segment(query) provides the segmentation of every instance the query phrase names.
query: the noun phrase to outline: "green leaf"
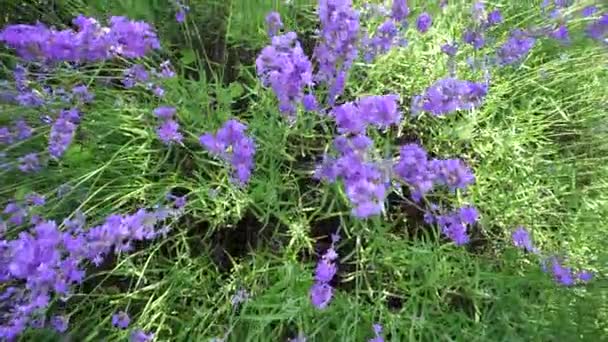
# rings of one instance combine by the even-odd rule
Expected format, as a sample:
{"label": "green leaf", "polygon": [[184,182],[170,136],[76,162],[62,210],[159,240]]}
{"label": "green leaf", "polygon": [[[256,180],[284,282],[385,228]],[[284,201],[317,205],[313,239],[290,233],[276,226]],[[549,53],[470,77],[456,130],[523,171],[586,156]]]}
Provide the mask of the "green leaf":
{"label": "green leaf", "polygon": [[182,63],[187,64],[191,64],[196,61],[197,57],[195,51],[191,49],[183,49],[181,52],[182,56],[180,60],[181,60]]}

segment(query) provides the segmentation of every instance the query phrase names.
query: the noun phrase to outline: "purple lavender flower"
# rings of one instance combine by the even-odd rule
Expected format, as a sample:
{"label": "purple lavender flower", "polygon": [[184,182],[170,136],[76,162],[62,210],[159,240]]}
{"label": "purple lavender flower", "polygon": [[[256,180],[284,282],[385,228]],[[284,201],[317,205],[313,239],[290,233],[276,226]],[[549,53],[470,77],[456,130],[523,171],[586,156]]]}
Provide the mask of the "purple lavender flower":
{"label": "purple lavender flower", "polygon": [[146,333],[142,330],[141,329],[137,329],[137,330],[132,331],[130,335],[130,342],[149,342],[153,340],[154,338],[154,333]]}
{"label": "purple lavender flower", "polygon": [[179,132],[179,124],[174,120],[170,119],[165,121],[157,128],[157,134],[159,138],[162,142],[166,144],[170,144],[174,142],[181,143],[184,136]]}
{"label": "purple lavender flower", "polygon": [[64,333],[68,328],[69,322],[69,318],[65,316],[53,316],[51,320],[51,324],[56,331],[60,333]]}
{"label": "purple lavender flower", "polygon": [[490,12],[489,12],[487,16],[487,25],[489,26],[493,26],[498,24],[502,22],[503,20],[502,14],[501,14],[500,10],[494,10]]}
{"label": "purple lavender flower", "polygon": [[590,282],[592,279],[594,274],[593,273],[593,272],[585,270],[581,270],[583,271],[578,272],[577,277],[581,282],[586,283]]}
{"label": "purple lavender flower", "polygon": [[455,41],[454,43],[447,43],[441,46],[441,51],[447,55],[451,57],[454,57],[456,54],[458,50],[458,45]]}
{"label": "purple lavender flower", "polygon": [[597,6],[593,5],[589,5],[582,9],[581,14],[584,17],[589,17],[596,13],[598,10]]}
{"label": "purple lavender flower", "polygon": [[483,34],[477,31],[468,29],[463,35],[463,41],[468,44],[472,45],[474,49],[480,49],[484,47],[485,43],[485,38],[484,40]]}
{"label": "purple lavender flower", "polygon": [[568,29],[566,25],[560,25],[554,30],[550,33],[550,37],[551,37],[562,42],[567,43],[569,40],[569,33]]}
{"label": "purple lavender flower", "polygon": [[421,197],[432,189],[434,176],[430,169],[427,153],[419,144],[408,144],[401,147],[400,152],[400,158],[398,162],[394,167],[394,171],[411,189],[412,196],[417,202]]}
{"label": "purple lavender flower", "polygon": [[353,9],[352,4],[352,0],[320,0],[318,10],[321,26],[320,39],[313,52],[313,57],[318,61],[318,71],[315,75],[315,81],[326,86],[330,90],[328,101],[330,105],[334,104],[336,97],[342,93],[344,89],[343,85],[347,77],[347,74],[358,54],[358,41],[360,25],[358,12]]}
{"label": "purple lavender flower", "polygon": [[272,45],[265,47],[256,60],[256,70],[264,86],[271,87],[279,101],[279,108],[282,113],[289,116],[294,116],[296,109],[296,105],[302,101],[305,87],[312,86],[312,65],[303,51],[295,33],[289,32],[283,35],[272,37]]}
{"label": "purple lavender flower", "polygon": [[[15,135],[18,140],[23,140],[27,139],[32,136],[33,132],[33,128],[27,124],[27,122],[23,119],[19,119],[15,122],[14,127]],[[0,143],[2,143],[2,133],[0,133]]]}
{"label": "purple lavender flower", "polygon": [[0,32],[0,40],[11,48],[15,49],[20,57],[28,61],[41,60],[57,62],[66,61],[82,62],[87,61],[99,61],[108,59],[118,55],[130,58],[142,57],[151,50],[161,48],[155,33],[149,25],[143,22],[131,21],[124,17],[110,17],[110,27],[103,27],[95,20],[81,15],[72,21],[77,28],[77,32],[70,29],[59,31],[49,28],[42,24],[32,25],[9,25]]}
{"label": "purple lavender flower", "polygon": [[426,12],[422,12],[417,19],[416,23],[416,27],[419,32],[424,34],[428,31],[432,24],[432,20],[431,15]]}
{"label": "purple lavender flower", "polygon": [[[253,140],[245,135],[246,126],[236,120],[232,119],[225,122],[215,135],[210,133],[202,135],[199,139],[200,144],[211,153],[232,164],[237,183],[244,184],[248,182],[251,175],[251,171],[254,165],[255,145]],[[226,151],[230,148],[231,152]]]}
{"label": "purple lavender flower", "polygon": [[273,37],[277,35],[279,31],[283,28],[283,24],[281,20],[280,14],[277,12],[271,12],[266,16],[265,21],[266,23],[268,36],[272,38]]}
{"label": "purple lavender flower", "polygon": [[232,296],[231,301],[231,303],[233,307],[237,306],[249,300],[250,296],[249,292],[244,289],[240,289],[236,291],[236,293]]}
{"label": "purple lavender flower", "polygon": [[375,335],[376,336],[368,341],[370,342],[384,342],[384,340],[382,336],[381,336],[383,328],[381,325],[376,323],[377,324],[373,324],[373,330]]}
{"label": "purple lavender flower", "polygon": [[467,225],[473,225],[477,219],[477,215],[470,215],[472,212],[471,207],[464,210],[462,208],[456,211],[443,215],[438,215],[436,219],[438,224],[441,228],[443,234],[447,236],[451,240],[458,246],[460,246],[468,243],[470,239],[467,230]]}
{"label": "purple lavender flower", "polygon": [[472,172],[462,160],[458,159],[452,159],[440,160],[436,159],[431,161],[431,168],[435,177],[435,181],[437,184],[446,185],[449,189],[453,191],[457,189],[466,189],[471,184],[475,182],[475,178]]}
{"label": "purple lavender flower", "polygon": [[393,3],[391,9],[391,16],[395,21],[400,22],[404,20],[409,14],[409,8],[407,4],[407,0],[393,0]]}
{"label": "purple lavender flower", "polygon": [[161,71],[159,75],[158,74],[159,77],[167,79],[168,78],[172,78],[176,76],[176,74],[171,64],[170,60],[166,60],[160,64]]}
{"label": "purple lavender flower", "polygon": [[48,148],[50,156],[56,159],[60,158],[65,152],[70,145],[73,139],[80,118],[80,114],[77,109],[72,109],[70,110],[62,110],[53,124],[49,137],[49,144]]}
{"label": "purple lavender flower", "polygon": [[129,326],[130,322],[130,318],[127,313],[123,311],[118,312],[112,316],[112,325],[121,329],[125,329]]}
{"label": "purple lavender flower", "polygon": [[175,107],[167,106],[162,106],[155,109],[154,110],[154,114],[159,118],[164,120],[173,119],[174,116],[176,112],[176,108]]}
{"label": "purple lavender flower", "polygon": [[312,304],[318,309],[324,309],[327,307],[333,296],[333,287],[326,283],[314,283],[310,290],[310,295]]}
{"label": "purple lavender flower", "polygon": [[13,134],[10,130],[9,128],[4,126],[5,127],[0,127],[0,144],[9,145],[13,143],[14,138]]}
{"label": "purple lavender flower", "polygon": [[29,205],[38,206],[42,206],[45,204],[45,200],[44,196],[40,195],[36,193],[31,193],[27,195],[26,195],[25,199],[26,201]]}
{"label": "purple lavender flower", "polygon": [[529,252],[535,252],[536,248],[533,245],[529,232],[525,228],[520,226],[512,234],[512,238],[514,246]]}
{"label": "purple lavender flower", "polygon": [[554,257],[551,260],[551,271],[556,282],[561,285],[568,286],[574,285],[575,279],[571,268],[563,266],[558,259]]}
{"label": "purple lavender flower", "polygon": [[317,264],[315,271],[315,281],[329,283],[333,278],[337,271],[336,265],[327,258],[322,258]]}
{"label": "purple lavender flower", "polygon": [[94,98],[93,94],[89,92],[88,88],[84,85],[81,85],[77,86],[72,89],[72,93],[75,97],[75,98],[84,103],[88,103],[92,102]]}
{"label": "purple lavender flower", "polygon": [[37,171],[41,168],[39,159],[37,153],[30,153],[18,159],[20,165],[18,166],[19,170],[25,173],[33,172]]}
{"label": "purple lavender flower", "polygon": [[588,25],[586,29],[588,35],[593,39],[601,41],[608,44],[608,13],[605,13],[598,19],[594,22]]}
{"label": "purple lavender flower", "polygon": [[453,78],[445,78],[437,81],[426,90],[425,94],[419,99],[420,103],[420,109],[427,111],[436,116],[446,115],[455,111],[464,109],[465,110],[477,107],[482,103],[487,93],[487,84],[473,82],[460,80]]}
{"label": "purple lavender flower", "polygon": [[500,64],[505,65],[513,64],[519,62],[527,55],[534,45],[536,41],[536,39],[530,36],[523,31],[518,29],[512,31],[508,39],[496,52]]}
{"label": "purple lavender flower", "polygon": [[308,94],[303,97],[302,102],[303,106],[306,111],[317,111],[319,110],[317,101],[314,95],[312,94]]}

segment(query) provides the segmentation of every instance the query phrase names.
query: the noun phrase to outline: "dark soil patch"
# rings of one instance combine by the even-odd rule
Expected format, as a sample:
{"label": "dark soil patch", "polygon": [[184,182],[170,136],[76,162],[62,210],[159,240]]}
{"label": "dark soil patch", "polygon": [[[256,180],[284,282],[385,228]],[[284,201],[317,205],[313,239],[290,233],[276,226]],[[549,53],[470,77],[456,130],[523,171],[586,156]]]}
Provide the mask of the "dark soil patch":
{"label": "dark soil patch", "polygon": [[[251,252],[261,247],[269,240],[272,235],[273,231],[256,218],[252,212],[247,212],[240,221],[231,227],[222,227],[215,229],[210,238],[208,248],[211,253],[211,257],[218,267],[221,272],[230,272],[233,266],[233,261],[246,256]],[[272,224],[267,225],[272,227]]]}
{"label": "dark soil patch", "polygon": [[456,290],[458,291],[451,292],[446,295],[446,301],[449,307],[455,310],[460,311],[466,314],[470,318],[474,318],[475,314],[475,305],[474,301],[460,290]]}
{"label": "dark soil patch", "polygon": [[401,310],[406,300],[406,296],[399,296],[395,294],[387,296],[386,305],[388,309],[394,312]]}
{"label": "dark soil patch", "polygon": [[[387,213],[391,222],[405,221],[405,226],[401,225],[394,225],[394,229],[393,233],[415,238],[423,231],[429,229],[429,225],[424,222],[424,214],[426,209],[424,203],[415,204],[410,200],[403,200],[396,192],[391,192],[387,198]],[[406,187],[402,187],[402,190],[406,198],[410,198],[409,191]]]}

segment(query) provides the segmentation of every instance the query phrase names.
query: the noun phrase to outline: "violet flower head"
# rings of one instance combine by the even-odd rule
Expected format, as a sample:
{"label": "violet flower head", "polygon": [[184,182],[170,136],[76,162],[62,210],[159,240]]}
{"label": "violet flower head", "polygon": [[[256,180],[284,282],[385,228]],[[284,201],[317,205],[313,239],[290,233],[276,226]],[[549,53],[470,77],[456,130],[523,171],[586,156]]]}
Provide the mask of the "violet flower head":
{"label": "violet flower head", "polygon": [[496,9],[498,10],[494,10],[488,13],[487,18],[487,22],[488,26],[493,26],[498,24],[502,22],[503,20],[503,18],[500,10]]}
{"label": "violet flower head", "polygon": [[317,264],[315,271],[315,281],[329,283],[333,278],[337,271],[337,267],[329,258],[323,257]]}
{"label": "violet flower head", "polygon": [[420,99],[420,109],[431,113],[436,116],[442,116],[460,110],[467,110],[475,108],[481,105],[487,93],[487,84],[455,79],[448,77],[437,81],[427,89]]}
{"label": "violet flower head", "polygon": [[608,12],[605,13],[599,18],[594,22],[588,25],[586,29],[588,36],[595,40],[602,41],[608,45]]}
{"label": "violet flower head", "polygon": [[43,206],[45,203],[45,197],[36,193],[31,193],[27,195],[26,194],[25,200],[28,205],[37,206]]}
{"label": "violet flower head", "polygon": [[471,184],[475,183],[475,178],[471,169],[460,159],[448,159],[442,160],[436,159],[431,162],[431,168],[435,177],[435,183],[447,186],[451,191],[455,191],[457,189],[466,189]]}
{"label": "violet flower head", "polygon": [[234,180],[239,184],[244,184],[249,181],[254,164],[254,158],[256,149],[255,144],[252,138],[246,136],[245,132],[247,126],[234,119],[232,119],[225,122],[224,124],[215,134],[209,133],[202,135],[199,139],[200,144],[212,154],[231,164],[234,172]]}
{"label": "violet flower head", "polygon": [[318,111],[319,109],[318,103],[314,94],[308,94],[303,97],[302,102],[303,106],[306,111]]}
{"label": "violet flower head", "polygon": [[590,282],[593,278],[594,275],[593,272],[585,270],[578,272],[577,277],[581,282],[586,283]]}
{"label": "violet flower head", "polygon": [[458,50],[458,45],[455,41],[454,43],[447,43],[442,45],[441,47],[441,51],[447,55],[451,57],[453,57],[457,54]]}
{"label": "violet flower head", "polygon": [[184,23],[186,15],[189,11],[190,9],[188,5],[183,4],[180,0],[176,0],[176,4],[178,8],[175,15],[176,22],[180,23]]}
{"label": "violet flower head", "polygon": [[83,103],[88,103],[92,102],[94,98],[93,94],[89,92],[88,88],[84,85],[80,85],[73,88],[72,89],[72,94],[73,94],[75,98]]}
{"label": "violet flower head", "polygon": [[[15,136],[17,140],[23,140],[27,139],[32,136],[33,132],[33,128],[30,126],[28,124],[24,119],[19,119],[15,122],[14,126]],[[0,143],[2,143],[2,133],[0,133]],[[0,130],[2,129],[1,127]]]}
{"label": "violet flower head", "polygon": [[551,272],[553,275],[555,281],[559,284],[565,286],[570,286],[574,285],[575,281],[574,275],[571,268],[563,266],[558,259],[554,257],[551,261]]}
{"label": "violet flower head", "polygon": [[170,119],[164,121],[157,129],[157,134],[160,140],[167,145],[176,142],[181,143],[183,139],[183,135],[179,131],[179,124],[174,120]]}
{"label": "violet flower head", "polygon": [[162,78],[166,79],[175,77],[176,75],[170,60],[165,60],[160,64],[160,68],[161,70],[159,74],[156,74],[161,78]]}
{"label": "violet flower head", "polygon": [[283,23],[281,20],[280,14],[277,12],[269,12],[265,19],[266,26],[267,28],[267,32],[269,37],[273,37],[277,35],[279,31],[283,28]]}
{"label": "violet flower head", "polygon": [[133,331],[132,331],[130,335],[130,342],[148,342],[153,341],[154,337],[154,333],[146,333],[142,330],[141,329],[137,329]]}
{"label": "violet flower head", "polygon": [[375,323],[374,325],[373,323],[373,330],[375,335],[376,336],[368,341],[370,342],[384,342],[384,339],[381,334],[382,334],[383,327],[379,324]]}
{"label": "violet flower head", "polygon": [[512,234],[512,240],[515,247],[519,248],[528,252],[532,252],[532,253],[537,251],[533,245],[532,240],[529,233],[525,228],[520,226]]}
{"label": "violet flower head", "polygon": [[167,106],[162,106],[155,109],[154,110],[154,114],[159,118],[165,120],[173,119],[174,116],[176,112],[176,108],[175,107]]}
{"label": "violet flower head", "polygon": [[424,34],[425,33],[429,30],[432,24],[432,17],[426,12],[422,12],[419,16],[416,21],[416,27],[419,32]]}
{"label": "violet flower head", "polygon": [[279,101],[279,108],[281,113],[292,117],[295,114],[297,106],[302,100],[304,96],[304,89],[313,85],[312,74],[312,65],[303,50],[294,32],[289,32],[283,35],[272,37],[272,44],[264,48],[256,60],[256,68],[258,76],[261,80],[263,85],[272,89]]}
{"label": "violet flower head", "polygon": [[595,14],[598,10],[597,6],[593,5],[589,5],[582,9],[581,14],[584,17],[589,17]]}
{"label": "violet flower head", "polygon": [[474,30],[468,29],[464,32],[463,37],[463,41],[468,44],[469,44],[474,47],[473,48],[477,50],[483,48],[485,44],[485,40],[483,35],[481,32]]}
{"label": "violet flower head", "polygon": [[77,125],[80,120],[80,114],[77,109],[73,109],[69,110],[62,110],[51,128],[49,139],[48,151],[52,158],[59,159],[65,152],[71,144],[76,131]]}
{"label": "violet flower head", "polygon": [[430,168],[427,152],[424,148],[417,144],[412,143],[405,145],[400,148],[400,156],[399,160],[394,166],[394,171],[402,180],[406,182],[410,189],[412,196],[415,201],[419,201],[423,195],[427,193],[432,189],[434,176]]}
{"label": "violet flower head", "polygon": [[523,31],[518,29],[512,31],[506,42],[500,47],[498,49],[496,53],[500,64],[505,65],[515,64],[525,58],[534,45],[535,45],[536,39]]}
{"label": "violet flower head", "polygon": [[458,246],[467,244],[470,240],[467,230],[467,226],[471,226],[475,224],[478,218],[477,215],[471,215],[475,209],[471,207],[465,207],[453,212],[442,215],[436,217],[438,225],[441,227],[442,233],[455,243]]}
{"label": "violet flower head", "polygon": [[51,318],[51,324],[54,330],[60,333],[64,333],[68,329],[69,323],[69,318],[65,316],[55,316]]}
{"label": "violet flower head", "polygon": [[112,325],[121,329],[125,329],[129,326],[130,322],[130,318],[127,313],[123,311],[118,312],[112,316]]}
{"label": "violet flower head", "polygon": [[326,86],[329,90],[329,104],[333,105],[337,96],[341,95],[344,89],[343,83],[347,77],[347,74],[358,54],[358,45],[360,24],[359,19],[359,13],[353,9],[352,0],[320,0],[318,10],[321,26],[320,39],[313,52],[313,58],[316,59],[318,66],[318,71],[315,75],[315,81]]}
{"label": "violet flower head", "polygon": [[566,25],[560,25],[550,33],[550,37],[562,42],[565,43],[569,42],[570,38],[569,35],[569,31]]}
{"label": "violet flower head", "polygon": [[24,156],[19,158],[19,164],[18,169],[23,172],[26,173],[34,172],[39,171],[41,167],[38,155],[37,153],[29,153]]}
{"label": "violet flower head", "polygon": [[407,0],[393,0],[393,3],[391,9],[391,16],[395,21],[400,22],[404,20],[409,14],[410,10],[407,4]]}
{"label": "violet flower head", "polygon": [[333,296],[333,290],[334,290],[332,286],[326,283],[316,283],[311,287],[310,292],[311,302],[316,308],[321,310],[326,308],[331,300]]}
{"label": "violet flower head", "polygon": [[12,144],[14,140],[14,136],[13,134],[8,127],[4,126],[0,128],[0,144],[8,145]]}

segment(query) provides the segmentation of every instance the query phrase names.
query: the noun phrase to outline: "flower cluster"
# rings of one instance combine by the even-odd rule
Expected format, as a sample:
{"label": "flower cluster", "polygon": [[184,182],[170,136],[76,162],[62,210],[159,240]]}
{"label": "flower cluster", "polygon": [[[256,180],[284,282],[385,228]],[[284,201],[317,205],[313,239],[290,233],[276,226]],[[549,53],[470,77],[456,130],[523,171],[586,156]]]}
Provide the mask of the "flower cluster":
{"label": "flower cluster", "polygon": [[212,154],[231,164],[234,170],[236,181],[240,184],[244,184],[249,181],[254,164],[255,146],[253,139],[245,135],[245,131],[247,126],[234,119],[225,122],[223,126],[218,130],[216,134],[208,133],[199,137],[200,144]]}
{"label": "flower cluster", "polygon": [[370,63],[376,56],[387,53],[391,48],[401,41],[397,38],[399,31],[392,19],[387,19],[384,23],[379,26],[375,35],[371,38],[366,35],[363,37],[361,43],[365,61]]}
{"label": "flower cluster", "polygon": [[529,231],[521,226],[515,229],[512,234],[512,241],[514,246],[525,251],[536,255],[540,255],[543,259],[541,263],[542,269],[545,272],[549,271],[557,284],[565,286],[571,286],[577,283],[586,283],[592,280],[593,276],[593,272],[586,270],[581,270],[576,272],[570,267],[565,266],[562,259],[555,256],[543,257],[540,250],[533,244]]}
{"label": "flower cluster", "polygon": [[179,23],[183,23],[185,20],[186,14],[189,12],[190,8],[179,0],[176,0],[175,3],[177,7],[177,11],[175,17],[176,21]]}
{"label": "flower cluster", "polygon": [[[43,316],[54,295],[61,299],[69,296],[73,285],[81,283],[85,277],[84,265],[87,261],[99,266],[110,253],[126,252],[133,249],[133,241],[151,240],[166,232],[167,227],[157,231],[155,227],[160,220],[166,218],[166,211],[148,211],[142,209],[131,215],[110,215],[102,225],[84,229],[84,216],[64,221],[65,231],[60,230],[56,222],[40,220],[28,231],[21,232],[14,240],[0,240],[0,277],[2,282],[8,285],[1,295],[3,311],[0,321],[0,339],[13,340],[27,327]],[[58,317],[51,322],[60,331],[65,331],[67,327],[67,319]],[[116,322],[124,325],[124,319]]]}
{"label": "flower cluster", "polygon": [[479,216],[477,211],[474,207],[466,206],[449,213],[437,215],[434,219],[435,221],[441,228],[442,233],[451,240],[458,246],[467,244],[470,240],[467,230],[468,226],[474,225],[477,221]]}
{"label": "flower cluster", "polygon": [[335,262],[338,258],[338,255],[335,249],[335,244],[339,241],[339,237],[336,235],[332,235],[332,242],[331,246],[321,257],[316,266],[314,278],[315,282],[310,289],[310,295],[312,304],[318,309],[325,309],[333,297],[333,287],[329,284],[332,280],[337,272],[337,267]]}
{"label": "flower cluster", "polygon": [[154,69],[148,71],[145,66],[139,64],[135,64],[129,68],[124,70],[122,82],[125,88],[129,89],[134,87],[139,84],[144,85],[146,89],[151,90],[156,97],[162,98],[165,92],[162,86],[158,84],[160,79],[172,78],[176,75],[169,60],[160,63],[161,70],[158,72]]}
{"label": "flower cluster", "polygon": [[400,22],[406,19],[406,18],[409,14],[410,10],[407,4],[407,0],[393,0],[393,3],[391,9],[391,16],[395,21]]}
{"label": "flower cluster", "polygon": [[50,132],[48,149],[49,153],[52,158],[59,159],[65,152],[72,142],[76,129],[80,121],[80,113],[76,108],[68,110],[62,110],[53,124]]}
{"label": "flower cluster", "polygon": [[467,110],[475,108],[481,105],[488,91],[488,84],[456,79],[457,78],[448,77],[439,80],[426,89],[423,95],[414,97],[412,111],[414,115],[418,114],[421,110],[429,112],[436,116],[442,116],[460,110]]}
{"label": "flower cluster", "polygon": [[496,53],[500,64],[505,65],[515,64],[523,59],[529,52],[535,44],[536,39],[522,30],[516,29],[511,32],[509,37],[503,45],[499,47]]}
{"label": "flower cluster", "polygon": [[418,201],[436,185],[442,185],[447,186],[449,190],[454,191],[457,189],[465,189],[476,180],[470,168],[460,159],[435,159],[429,160],[426,150],[418,144],[412,143],[401,146],[400,153],[400,158],[393,168],[396,175],[409,186],[411,195],[414,200]]}
{"label": "flower cluster", "polygon": [[10,145],[17,141],[21,141],[27,139],[32,136],[33,132],[33,128],[23,119],[14,120],[12,130],[8,127],[4,126],[0,127],[0,145]]}
{"label": "flower cluster", "polygon": [[321,26],[320,39],[314,50],[313,55],[318,64],[318,70],[315,76],[315,81],[326,85],[328,90],[328,101],[330,105],[334,104],[337,96],[341,95],[344,90],[347,74],[358,55],[358,45],[360,24],[359,21],[359,13],[353,9],[352,0],[320,0],[318,10]]}
{"label": "flower cluster", "polygon": [[[123,330],[128,328],[131,322],[131,319],[127,313],[123,311],[119,311],[112,315],[111,321],[113,326]],[[146,333],[140,329],[135,329],[131,332],[129,340],[132,342],[147,342],[152,341],[154,337],[154,333]]]}
{"label": "flower cluster", "polygon": [[382,332],[383,328],[382,325],[375,323],[377,324],[373,324],[374,337],[373,338],[368,341],[370,342],[384,342],[384,338],[382,336]]}
{"label": "flower cluster", "polygon": [[424,12],[419,15],[419,16],[416,21],[416,26],[417,30],[421,33],[426,33],[430,28],[432,24],[432,18],[429,13],[425,12]]}
{"label": "flower cluster", "polygon": [[266,16],[265,20],[268,36],[272,38],[273,37],[277,35],[279,31],[283,28],[283,24],[281,20],[280,14],[277,12],[271,12]]}
{"label": "flower cluster", "polygon": [[[587,26],[587,33],[591,38],[599,41],[603,41],[604,43],[608,44],[608,13],[604,13],[602,16],[592,23]],[[592,13],[594,12],[588,11]]]}
{"label": "flower cluster", "polygon": [[335,182],[339,176],[344,180],[345,190],[353,207],[352,212],[356,217],[364,218],[381,213],[388,190],[387,185],[390,181],[380,165],[372,160],[368,152],[373,146],[373,141],[365,135],[366,128],[371,124],[381,128],[387,128],[391,125],[398,124],[401,117],[397,103],[398,95],[385,95],[383,96],[370,96],[362,98],[354,102],[349,102],[334,108],[331,113],[338,127],[338,132],[342,134],[334,139],[334,146],[339,154],[338,158],[325,156],[323,163],[316,169],[315,178]]}
{"label": "flower cluster", "polygon": [[131,58],[143,57],[149,51],[161,48],[155,32],[146,22],[132,21],[124,17],[118,16],[110,17],[110,27],[101,26],[95,19],[80,15],[72,21],[77,28],[76,31],[69,29],[59,31],[39,23],[35,25],[9,25],[0,32],[0,40],[11,48],[15,49],[20,57],[28,61],[65,62],[87,62],[107,60],[116,56]]}
{"label": "flower cluster", "polygon": [[308,58],[304,52],[294,32],[287,32],[286,34],[272,37],[272,44],[264,48],[256,60],[256,65],[257,73],[265,86],[270,86],[276,95],[279,101],[279,108],[282,113],[289,116],[295,115],[298,104],[302,102],[305,88],[313,85],[312,74],[312,66]]}
{"label": "flower cluster", "polygon": [[155,109],[154,112],[155,116],[162,122],[156,131],[158,136],[164,143],[168,145],[174,142],[181,143],[184,136],[179,132],[179,125],[174,118],[176,111],[175,107],[162,106]]}

